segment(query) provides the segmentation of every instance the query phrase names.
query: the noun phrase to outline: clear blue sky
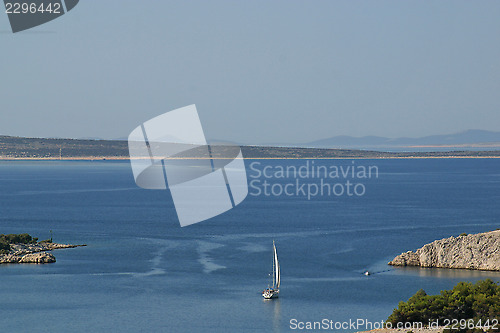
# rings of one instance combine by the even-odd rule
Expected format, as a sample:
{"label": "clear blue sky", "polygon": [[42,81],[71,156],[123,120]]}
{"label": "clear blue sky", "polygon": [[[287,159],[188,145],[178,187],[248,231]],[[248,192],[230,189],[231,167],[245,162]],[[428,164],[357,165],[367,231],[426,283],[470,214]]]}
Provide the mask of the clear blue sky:
{"label": "clear blue sky", "polygon": [[305,142],[337,135],[376,135],[392,137],[451,133],[471,128],[499,131],[500,125],[500,1],[249,1],[81,0],[77,7],[58,19],[23,33],[11,34],[6,14],[0,13],[0,43],[3,56],[0,65],[0,134],[48,137],[92,137],[113,138],[126,137],[132,129],[144,121],[169,110],[191,104],[197,105],[207,138],[247,143],[288,143]]}

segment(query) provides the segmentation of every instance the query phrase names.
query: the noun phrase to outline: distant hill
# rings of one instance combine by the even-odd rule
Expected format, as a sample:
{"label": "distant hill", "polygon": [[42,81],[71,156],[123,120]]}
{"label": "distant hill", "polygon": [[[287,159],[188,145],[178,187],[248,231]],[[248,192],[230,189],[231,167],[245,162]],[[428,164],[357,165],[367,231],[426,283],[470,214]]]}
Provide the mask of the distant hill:
{"label": "distant hill", "polygon": [[348,136],[336,136],[329,138],[310,142],[300,146],[328,148],[380,148],[403,147],[436,147],[443,146],[466,147],[481,147],[490,148],[488,147],[500,148],[500,132],[487,131],[483,130],[468,130],[462,132],[446,135],[435,135],[416,138],[400,137],[402,138],[389,138],[377,136],[354,137]]}
{"label": "distant hill", "polygon": [[[89,140],[50,138],[29,138],[6,136],[0,136],[0,159],[121,159],[129,159],[128,142],[121,140]],[[241,146],[241,150],[245,158],[368,158],[389,158],[422,157],[500,157],[500,150],[492,151],[466,151],[416,152],[388,152],[369,150],[290,147],[248,146]],[[216,155],[212,156],[225,158],[229,155],[226,149],[231,149],[224,146],[219,146],[220,157]],[[195,148],[182,157],[193,157],[198,156]]]}

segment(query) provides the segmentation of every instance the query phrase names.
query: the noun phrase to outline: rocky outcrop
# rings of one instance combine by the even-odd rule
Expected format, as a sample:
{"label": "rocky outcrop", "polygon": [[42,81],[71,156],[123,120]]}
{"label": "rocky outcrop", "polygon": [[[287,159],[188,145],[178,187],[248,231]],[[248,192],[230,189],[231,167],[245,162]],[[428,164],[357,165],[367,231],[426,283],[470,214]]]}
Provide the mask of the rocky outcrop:
{"label": "rocky outcrop", "polygon": [[47,251],[50,251],[55,249],[72,248],[86,245],[73,245],[67,244],[47,243],[41,242],[43,243],[31,244],[10,244],[10,252],[6,254],[0,254],[0,264],[7,263],[51,263],[56,262],[55,256]]}
{"label": "rocky outcrop", "polygon": [[24,255],[20,260],[19,263],[51,263],[56,261],[55,257],[53,254],[46,252],[40,252],[36,253],[32,253]]}
{"label": "rocky outcrop", "polygon": [[414,266],[443,268],[466,269],[494,271],[500,271],[500,230],[477,234],[464,235],[438,240],[425,245],[414,252],[410,251],[399,255],[389,262],[389,265],[398,266]]}

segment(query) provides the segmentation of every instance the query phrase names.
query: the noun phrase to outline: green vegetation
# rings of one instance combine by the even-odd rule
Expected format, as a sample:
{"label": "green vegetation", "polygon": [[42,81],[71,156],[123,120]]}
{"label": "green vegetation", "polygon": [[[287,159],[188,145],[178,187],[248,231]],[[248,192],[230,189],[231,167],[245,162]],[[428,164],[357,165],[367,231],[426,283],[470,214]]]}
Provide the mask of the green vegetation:
{"label": "green vegetation", "polygon": [[[451,290],[447,290],[441,291],[440,295],[427,295],[425,291],[421,289],[406,302],[400,302],[398,306],[386,320],[396,326],[398,322],[407,323],[414,323],[419,322],[424,323],[439,321],[439,325],[443,326],[449,323],[450,329],[454,320],[470,321],[471,325],[456,325],[455,329],[461,332],[479,332],[484,330],[476,326],[481,326],[488,331],[496,331],[500,330],[499,324],[492,326],[495,321],[497,322],[500,317],[500,286],[490,279],[486,279],[473,284],[469,282],[460,282]],[[487,322],[489,327],[485,327]]]}
{"label": "green vegetation", "polygon": [[10,250],[10,244],[7,242],[2,238],[0,238],[0,254],[7,254]]}
{"label": "green vegetation", "polygon": [[466,236],[469,234],[465,233],[461,233],[460,236]]}
{"label": "green vegetation", "polygon": [[10,234],[6,235],[2,234],[0,235],[0,239],[3,240],[8,243],[20,243],[24,244],[37,243],[38,239],[39,238],[34,238],[30,235],[26,233],[22,233],[24,234]]}
{"label": "green vegetation", "polygon": [[27,244],[36,244],[38,240],[38,238],[34,238],[30,235],[26,233],[22,233],[24,234],[7,234],[9,235],[0,234],[0,254],[5,254],[9,253],[10,249],[10,244],[16,243]]}

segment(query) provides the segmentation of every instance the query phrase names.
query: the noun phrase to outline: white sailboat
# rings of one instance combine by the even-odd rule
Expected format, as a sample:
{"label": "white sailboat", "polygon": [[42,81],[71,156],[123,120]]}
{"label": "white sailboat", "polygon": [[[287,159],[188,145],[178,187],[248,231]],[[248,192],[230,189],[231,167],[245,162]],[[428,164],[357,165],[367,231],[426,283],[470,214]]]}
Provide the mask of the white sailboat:
{"label": "white sailboat", "polygon": [[262,292],[262,296],[266,299],[278,298],[279,296],[280,278],[280,267],[279,265],[277,251],[274,240],[273,241],[273,273],[272,271],[273,277],[273,285]]}

